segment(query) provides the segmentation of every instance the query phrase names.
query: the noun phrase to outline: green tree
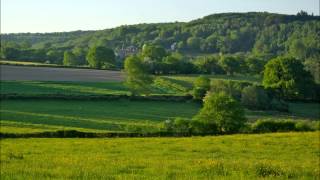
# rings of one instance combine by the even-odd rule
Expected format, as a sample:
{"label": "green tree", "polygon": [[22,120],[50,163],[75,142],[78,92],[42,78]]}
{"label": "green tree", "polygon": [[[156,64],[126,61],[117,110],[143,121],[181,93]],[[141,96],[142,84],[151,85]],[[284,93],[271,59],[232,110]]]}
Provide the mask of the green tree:
{"label": "green tree", "polygon": [[1,58],[5,59],[14,60],[18,59],[20,55],[20,50],[17,48],[5,47],[1,47]]}
{"label": "green tree", "polygon": [[238,100],[242,99],[241,98],[241,93],[243,88],[249,85],[250,84],[246,82],[242,82],[223,80],[213,80],[211,83],[210,91],[213,93],[216,93],[223,92],[235,99]]}
{"label": "green tree", "polygon": [[264,67],[265,63],[266,62],[261,59],[256,57],[250,57],[245,59],[246,71],[250,73],[251,74],[259,74],[263,72]]}
{"label": "green tree", "polygon": [[199,76],[194,82],[192,93],[193,97],[198,100],[202,100],[203,98],[210,89],[210,79],[207,77],[203,76]]}
{"label": "green tree", "polygon": [[246,121],[245,114],[243,107],[235,100],[230,96],[229,96],[224,93],[216,93],[214,94],[208,93],[204,99],[204,104],[198,115],[194,118],[199,120],[208,124],[215,124],[220,132],[221,133],[236,133],[244,126]]}
{"label": "green tree", "polygon": [[189,39],[188,37],[187,44],[188,48],[194,51],[199,50],[200,48],[200,46],[203,40],[201,38],[195,37],[190,37]]}
{"label": "green tree", "polygon": [[126,74],[126,80],[125,84],[130,90],[134,95],[137,94],[146,94],[150,93],[150,86],[149,86],[152,82],[153,80],[151,76],[147,73],[147,69],[145,65],[142,61],[138,56],[129,56],[125,61],[124,66]]}
{"label": "green tree", "polygon": [[193,71],[194,71],[194,69],[193,65],[186,57],[179,53],[171,53],[171,54],[163,58],[162,63],[162,69],[163,73],[175,74],[179,74],[183,73],[187,74]]}
{"label": "green tree", "polygon": [[307,48],[302,41],[298,39],[294,39],[292,43],[290,44],[289,49],[289,53],[293,56],[299,59],[305,59],[307,55]]}
{"label": "green tree", "polygon": [[65,51],[64,54],[63,65],[66,66],[70,66],[77,65],[77,61],[75,56],[72,52],[68,51]]}
{"label": "green tree", "polygon": [[88,53],[86,58],[91,68],[107,68],[111,67],[115,65],[115,54],[113,50],[102,46],[96,46],[92,48],[91,48]]}
{"label": "green tree", "polygon": [[223,69],[225,71],[230,75],[232,76],[234,73],[239,71],[240,69],[240,61],[236,58],[232,56],[222,56],[219,62],[219,63]]}
{"label": "green tree", "polygon": [[153,61],[162,61],[163,58],[167,55],[166,51],[162,46],[156,45],[144,44],[142,50],[142,56],[145,58],[150,58],[152,62]]}
{"label": "green tree", "polygon": [[47,58],[50,62],[50,63],[59,64],[63,64],[64,54],[64,52],[60,50],[59,50],[51,49],[53,50],[49,50],[46,54]]}
{"label": "green tree", "polygon": [[78,47],[76,47],[72,49],[72,52],[75,56],[78,62],[78,64],[83,65],[85,65],[87,63],[86,60],[86,54],[87,54],[84,48]]}
{"label": "green tree", "polygon": [[207,56],[203,57],[198,57],[194,62],[195,65],[199,73],[206,74],[219,74],[223,73],[223,71],[221,67],[218,63],[218,58],[217,58],[214,56]]}
{"label": "green tree", "polygon": [[312,75],[308,71],[304,70],[303,64],[298,60],[294,58],[288,57],[279,57],[274,59],[273,59],[268,62],[265,67],[263,80],[263,84],[265,88],[269,88],[274,89],[278,91],[282,97],[289,98],[306,97],[304,96],[313,95],[314,81]]}
{"label": "green tree", "polygon": [[316,83],[320,84],[320,57],[316,57],[314,58],[310,58],[305,61],[304,64],[306,68],[313,76]]}
{"label": "green tree", "polygon": [[264,89],[260,87],[256,86],[252,85],[254,86],[250,86],[246,87],[242,90],[241,103],[246,107],[250,109],[254,109],[263,110],[269,109],[271,101]]}

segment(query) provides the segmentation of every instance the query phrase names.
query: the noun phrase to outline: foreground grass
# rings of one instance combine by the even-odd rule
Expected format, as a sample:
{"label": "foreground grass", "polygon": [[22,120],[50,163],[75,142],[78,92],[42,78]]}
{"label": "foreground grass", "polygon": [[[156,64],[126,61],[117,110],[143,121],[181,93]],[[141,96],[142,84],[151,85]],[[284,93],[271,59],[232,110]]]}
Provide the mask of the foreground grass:
{"label": "foreground grass", "polygon": [[319,131],[311,133],[290,133],[255,135],[238,135],[214,137],[168,138],[141,138],[109,139],[1,139],[1,179],[118,179],[244,179],[252,179],[263,178],[272,179],[276,178],[285,179],[289,178],[298,179],[318,179],[320,171]]}

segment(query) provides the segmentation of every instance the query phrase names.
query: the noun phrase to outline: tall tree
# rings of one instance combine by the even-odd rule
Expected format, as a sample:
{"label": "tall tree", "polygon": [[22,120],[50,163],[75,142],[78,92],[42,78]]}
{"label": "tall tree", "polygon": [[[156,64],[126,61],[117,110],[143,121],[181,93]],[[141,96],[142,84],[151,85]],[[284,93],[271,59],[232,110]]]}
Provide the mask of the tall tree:
{"label": "tall tree", "polygon": [[202,100],[203,98],[210,89],[210,79],[207,77],[203,76],[199,76],[194,82],[193,87],[192,94],[194,98],[195,99]]}
{"label": "tall tree", "polygon": [[225,71],[230,75],[233,75],[234,73],[239,71],[240,69],[240,60],[232,56],[222,56],[219,63],[224,70]]}
{"label": "tall tree", "polygon": [[150,84],[151,84],[153,80],[151,76],[147,73],[147,69],[145,65],[142,61],[138,56],[131,56],[127,58],[126,59],[124,65],[125,70],[126,74],[126,80],[125,84],[130,90],[134,95],[137,94],[149,94],[150,92]]}
{"label": "tall tree", "polygon": [[90,66],[90,67],[97,68],[101,69],[99,68],[107,67],[107,68],[111,67],[115,65],[115,54],[113,50],[102,46],[96,46],[92,48],[91,48],[88,53],[87,56],[87,60]]}
{"label": "tall tree", "polygon": [[203,107],[195,118],[199,120],[208,124],[212,124],[213,122],[217,126],[221,133],[234,133],[239,131],[239,129],[243,127],[246,121],[245,114],[244,110],[240,103],[235,100],[230,96],[229,96],[224,93],[216,93],[212,94],[208,93],[204,99],[204,103]]}
{"label": "tall tree", "polygon": [[167,55],[166,51],[162,46],[156,45],[145,44],[144,46],[143,44],[142,52],[142,56],[145,58],[150,58],[152,62],[153,61],[162,61],[162,58],[166,56]]}
{"label": "tall tree", "polygon": [[72,52],[68,51],[65,51],[64,54],[63,65],[66,66],[70,66],[77,65],[77,60],[75,56]]}
{"label": "tall tree", "polygon": [[298,60],[294,58],[288,57],[279,57],[274,59],[273,59],[268,62],[265,67],[264,73],[263,84],[266,88],[271,88],[279,91],[281,96],[288,98],[292,98],[301,97],[307,96],[313,94],[314,81],[312,76],[309,72],[305,70],[303,64]]}

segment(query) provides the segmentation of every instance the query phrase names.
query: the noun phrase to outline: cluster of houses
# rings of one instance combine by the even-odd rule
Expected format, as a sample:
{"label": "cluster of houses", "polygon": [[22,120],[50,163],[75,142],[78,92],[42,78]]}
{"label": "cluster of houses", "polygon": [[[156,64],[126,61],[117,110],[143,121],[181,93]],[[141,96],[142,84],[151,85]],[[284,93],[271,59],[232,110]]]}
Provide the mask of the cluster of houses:
{"label": "cluster of houses", "polygon": [[139,51],[140,50],[136,47],[132,45],[127,47],[121,46],[123,47],[119,50],[115,52],[117,57],[119,57],[119,59],[124,59],[129,56],[132,55],[134,55],[138,53]]}
{"label": "cluster of houses", "polygon": [[[124,59],[129,56],[132,55],[138,54],[139,52],[139,48],[135,46],[132,45],[127,47],[122,46],[122,48],[115,52],[116,56],[120,59]],[[169,50],[172,51],[176,51],[177,49],[177,44],[176,42],[171,45]]]}

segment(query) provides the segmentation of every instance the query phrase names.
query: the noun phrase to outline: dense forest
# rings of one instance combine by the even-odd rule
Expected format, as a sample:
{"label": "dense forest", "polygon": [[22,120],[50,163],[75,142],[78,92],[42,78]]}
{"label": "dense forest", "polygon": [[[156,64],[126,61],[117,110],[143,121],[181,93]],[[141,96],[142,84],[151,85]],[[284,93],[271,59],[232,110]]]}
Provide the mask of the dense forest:
{"label": "dense forest", "polygon": [[[117,63],[115,66],[123,67],[122,59],[131,54],[137,54],[141,52],[144,45],[150,45],[161,47],[166,51],[162,61],[167,63],[176,59],[189,59],[187,61],[197,65],[202,72],[207,73],[215,73],[223,71],[223,64],[220,69],[208,70],[208,62],[211,59],[224,59],[228,62],[228,58],[222,58],[222,54],[247,61],[261,61],[251,66],[263,66],[265,62],[276,56],[288,55],[300,60],[310,72],[314,75],[315,79],[319,82],[316,76],[319,70],[320,52],[320,16],[308,15],[306,12],[302,11],[295,15],[289,15],[275,14],[263,12],[237,13],[231,13],[215,14],[199,19],[188,22],[182,22],[151,24],[125,25],[120,27],[98,31],[82,31],[55,33],[37,33],[1,34],[1,58],[9,60],[19,60],[63,64],[70,56],[75,65],[85,65],[90,64],[87,55],[91,48],[102,46],[111,49],[115,52]],[[186,67],[193,73],[192,67],[186,63]],[[257,73],[262,70],[255,68],[252,71]],[[71,64],[68,60],[65,64]],[[247,71],[250,65],[244,70]],[[183,71],[180,73],[189,73]],[[171,56],[166,56],[171,53]]]}

